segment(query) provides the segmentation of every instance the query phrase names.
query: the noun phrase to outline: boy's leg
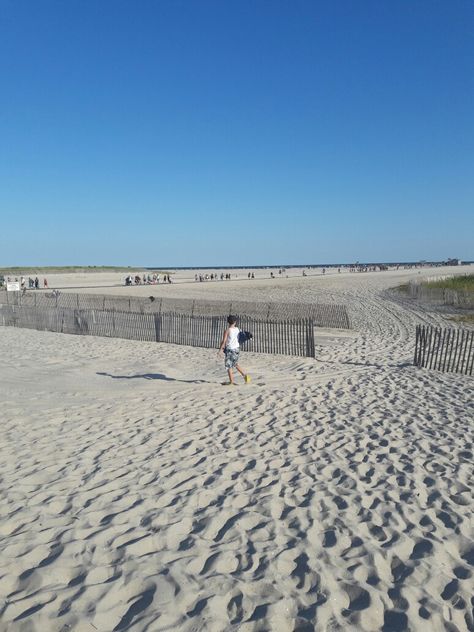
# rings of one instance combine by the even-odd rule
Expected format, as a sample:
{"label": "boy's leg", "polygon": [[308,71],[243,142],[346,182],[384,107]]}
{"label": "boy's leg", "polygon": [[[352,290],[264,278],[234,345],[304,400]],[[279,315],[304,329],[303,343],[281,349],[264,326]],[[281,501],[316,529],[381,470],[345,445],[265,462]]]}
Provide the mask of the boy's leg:
{"label": "boy's leg", "polygon": [[235,367],[237,370],[243,377],[246,383],[249,383],[250,381],[250,376],[246,373],[244,371],[239,365],[235,365],[237,366]]}
{"label": "boy's leg", "polygon": [[235,367],[238,372],[244,377],[245,377],[245,373],[241,367],[237,364]]}
{"label": "boy's leg", "polygon": [[234,379],[233,381],[233,372],[232,368],[229,368],[228,370],[229,382],[232,383],[233,383]]}

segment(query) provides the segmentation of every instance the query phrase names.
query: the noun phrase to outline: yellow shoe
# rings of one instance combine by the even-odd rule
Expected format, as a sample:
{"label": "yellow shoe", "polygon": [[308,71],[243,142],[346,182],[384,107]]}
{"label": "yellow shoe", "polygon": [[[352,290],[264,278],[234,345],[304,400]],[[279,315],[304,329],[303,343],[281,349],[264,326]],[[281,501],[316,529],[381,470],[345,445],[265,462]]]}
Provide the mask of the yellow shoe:
{"label": "yellow shoe", "polygon": [[244,376],[244,380],[246,384],[250,383],[251,381],[250,375],[247,374]]}

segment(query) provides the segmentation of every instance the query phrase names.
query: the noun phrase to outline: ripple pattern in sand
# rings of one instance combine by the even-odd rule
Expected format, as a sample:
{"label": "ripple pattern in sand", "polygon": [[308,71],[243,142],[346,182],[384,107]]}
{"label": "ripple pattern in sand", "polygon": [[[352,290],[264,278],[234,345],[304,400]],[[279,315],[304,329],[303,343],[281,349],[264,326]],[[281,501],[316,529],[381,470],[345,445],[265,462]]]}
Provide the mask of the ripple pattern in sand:
{"label": "ripple pattern in sand", "polygon": [[470,607],[474,561],[471,515],[472,465],[472,406],[466,381],[446,375],[429,376],[411,369],[369,370],[359,374],[314,380],[309,376],[290,385],[272,383],[237,389],[225,398],[217,386],[211,393],[208,386],[170,392],[163,401],[138,398],[53,409],[30,416],[28,425],[18,429],[21,405],[4,421],[5,445],[16,454],[2,470],[1,506],[2,568],[0,579],[1,620],[8,630],[249,630],[467,630],[473,625]]}

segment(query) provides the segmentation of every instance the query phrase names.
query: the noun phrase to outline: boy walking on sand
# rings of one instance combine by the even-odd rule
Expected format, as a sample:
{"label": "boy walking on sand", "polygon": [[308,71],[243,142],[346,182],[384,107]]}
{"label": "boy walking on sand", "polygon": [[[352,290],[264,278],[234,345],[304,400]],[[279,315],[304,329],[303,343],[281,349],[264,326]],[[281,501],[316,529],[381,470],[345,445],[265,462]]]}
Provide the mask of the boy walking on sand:
{"label": "boy walking on sand", "polygon": [[229,326],[224,333],[219,349],[219,353],[223,351],[225,355],[225,367],[228,371],[229,381],[224,383],[224,385],[235,385],[233,371],[234,367],[243,376],[245,383],[250,383],[250,376],[238,365],[240,351],[239,338],[240,331],[236,324],[236,317],[229,315],[227,321]]}

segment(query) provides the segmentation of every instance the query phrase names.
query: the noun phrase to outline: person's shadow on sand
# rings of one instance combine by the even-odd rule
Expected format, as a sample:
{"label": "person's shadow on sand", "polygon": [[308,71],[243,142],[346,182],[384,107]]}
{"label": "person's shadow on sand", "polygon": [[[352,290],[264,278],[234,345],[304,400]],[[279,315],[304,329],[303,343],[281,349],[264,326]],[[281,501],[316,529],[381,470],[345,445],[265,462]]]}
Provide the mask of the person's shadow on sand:
{"label": "person's shadow on sand", "polygon": [[157,373],[149,373],[130,375],[113,375],[109,373],[103,372],[97,372],[96,374],[100,376],[104,376],[109,377],[115,379],[137,379],[159,380],[177,382],[187,383],[194,384],[206,383],[206,380],[182,380],[174,378],[169,377],[163,374]]}

